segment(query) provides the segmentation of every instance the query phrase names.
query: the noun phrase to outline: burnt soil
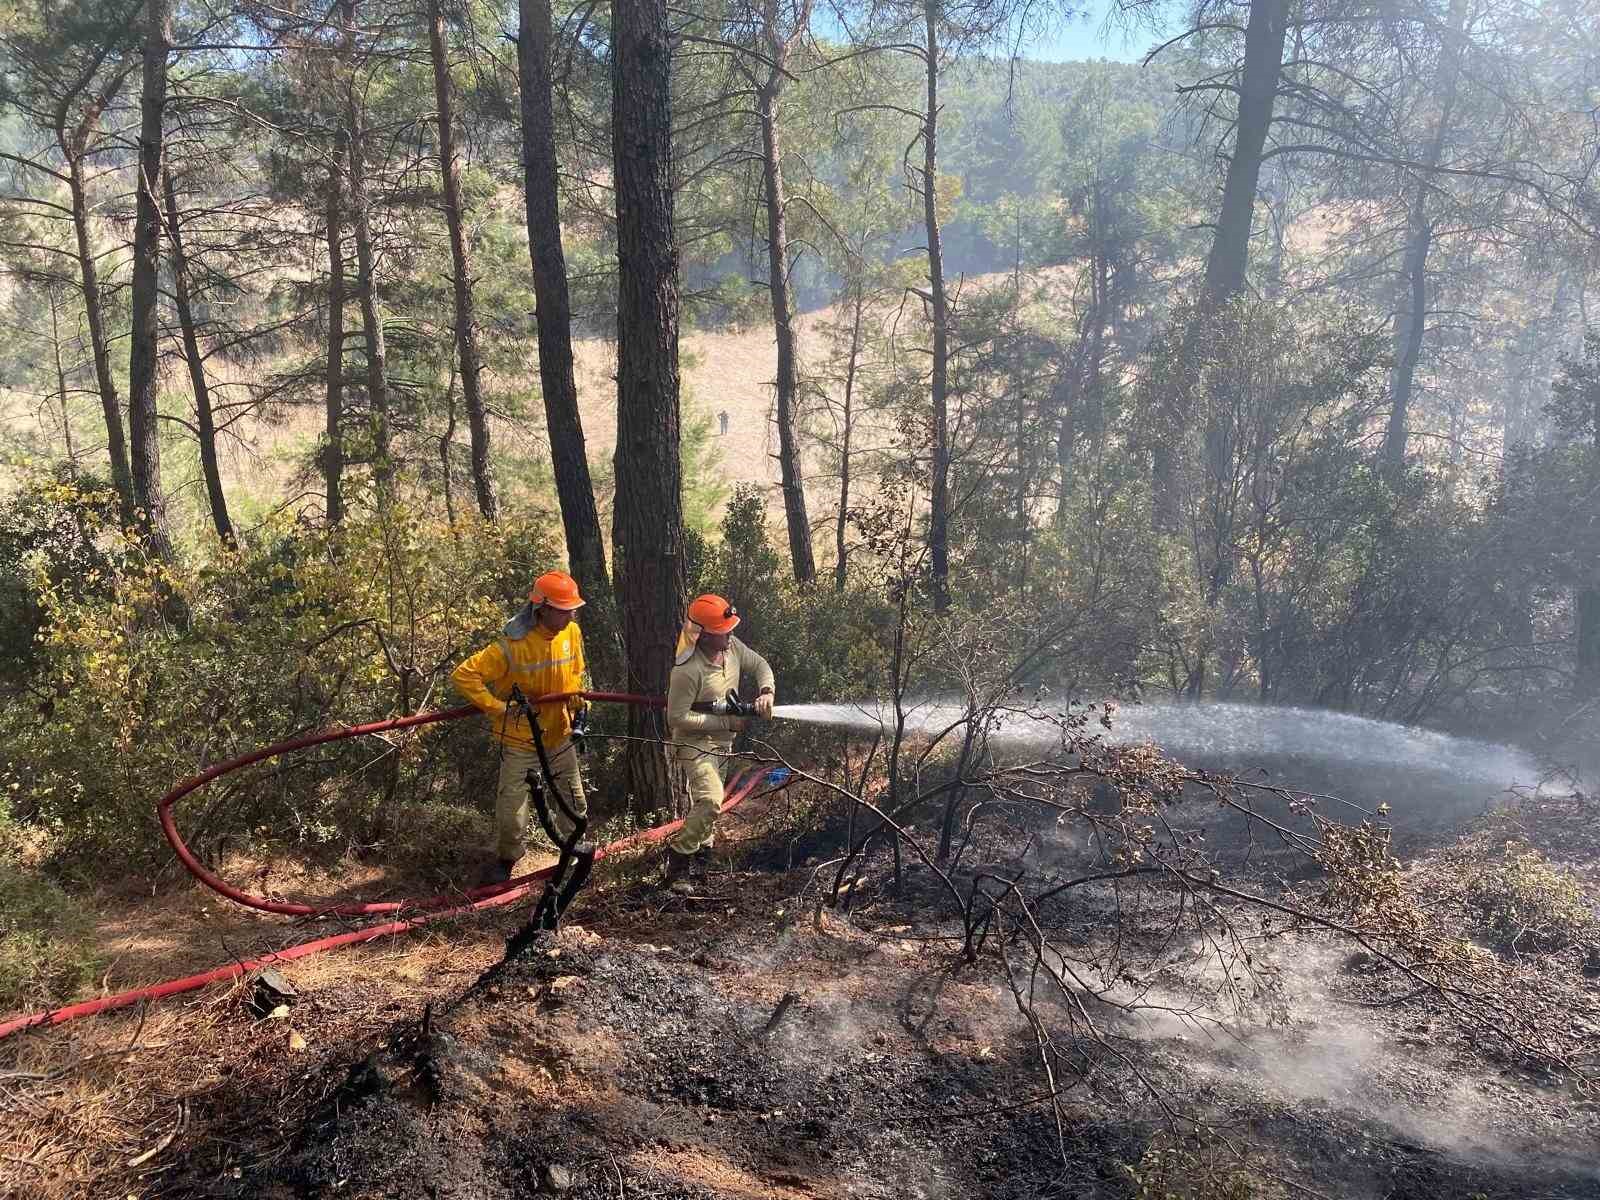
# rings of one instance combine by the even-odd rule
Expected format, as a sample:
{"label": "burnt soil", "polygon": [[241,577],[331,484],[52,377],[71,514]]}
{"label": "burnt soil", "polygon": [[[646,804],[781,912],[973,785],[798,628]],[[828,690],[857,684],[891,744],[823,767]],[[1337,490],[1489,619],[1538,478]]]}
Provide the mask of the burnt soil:
{"label": "burnt soil", "polygon": [[[2,1063],[36,1073],[0,1075],[0,1105],[16,1117],[0,1158],[0,1196],[482,1198],[559,1194],[609,1200],[765,1197],[1074,1197],[1113,1200],[1250,1200],[1294,1196],[1387,1200],[1576,1200],[1600,1197],[1600,1099],[1572,1075],[1540,1072],[1439,1010],[1371,956],[1304,932],[1258,945],[1258,967],[1282,986],[1255,1011],[1207,1020],[1218,981],[1192,953],[1167,953],[1132,1015],[1096,1011],[1108,1044],[1071,1040],[1072,1014],[1058,1001],[1037,1008],[1087,1082],[1063,1077],[1060,1125],[1046,1093],[1034,1031],[1021,1017],[994,954],[962,966],[937,881],[919,867],[893,892],[887,853],[873,858],[848,910],[816,908],[835,852],[827,835],[801,835],[773,803],[732,813],[711,875],[691,900],[668,897],[626,864],[605,870],[579,899],[566,928],[502,962],[498,948],[519,917],[505,911],[356,954],[305,960],[288,971],[301,994],[289,1017],[265,1021],[248,1011],[246,986],[136,1013],[36,1036]],[[1406,864],[1407,879],[1434,898],[1521,836],[1600,895],[1600,815],[1587,808],[1526,814],[1523,829],[1490,824],[1431,848]],[[1593,1075],[1600,1066],[1600,958],[1580,945],[1517,966],[1561,1021],[1550,1037]],[[1115,894],[1096,885],[1075,889],[1049,914],[1064,954],[1101,952],[1115,930],[1130,956],[1169,937],[1161,914],[1119,910]],[[1039,880],[1075,869],[1071,836],[1042,835],[1019,860]],[[102,1057],[106,1048],[144,1045],[136,1055]],[[768,1035],[764,1032],[787,995],[797,996]],[[92,1075],[95,1089],[51,1093]]]}
{"label": "burnt soil", "polygon": [[[402,1021],[327,1069],[321,1097],[271,1157],[230,1173],[169,1179],[164,1195],[503,1199],[556,1193],[585,1198],[838,1197],[1367,1197],[1466,1200],[1600,1197],[1600,1105],[1579,1086],[1496,1058],[1470,1030],[1455,1029],[1416,1004],[1394,1001],[1401,987],[1368,957],[1310,940],[1277,948],[1291,1003],[1286,1022],[1220,1028],[1178,1019],[1160,1006],[1119,1028],[1125,1053],[1085,1059],[1096,1087],[1068,1090],[1060,1127],[1043,1094],[1037,1047],[995,968],[958,966],[947,928],[927,922],[932,880],[914,870],[902,895],[887,895],[883,862],[870,872],[849,919],[799,898],[813,873],[770,869],[776,856],[747,845],[741,870],[724,861],[690,901],[636,883],[584,898],[568,927],[491,968],[452,1000]],[[1137,1191],[1127,1167],[1148,1172],[1152,1146],[1183,1148],[1190,1118],[1208,1126],[1200,1145],[1229,1151],[1183,1158],[1164,1184]],[[1107,915],[1087,888],[1075,900],[1085,941]],[[1158,1088],[1178,1119],[1153,1104],[1139,1077]],[[763,1032],[788,992],[798,996],[769,1035]]]}

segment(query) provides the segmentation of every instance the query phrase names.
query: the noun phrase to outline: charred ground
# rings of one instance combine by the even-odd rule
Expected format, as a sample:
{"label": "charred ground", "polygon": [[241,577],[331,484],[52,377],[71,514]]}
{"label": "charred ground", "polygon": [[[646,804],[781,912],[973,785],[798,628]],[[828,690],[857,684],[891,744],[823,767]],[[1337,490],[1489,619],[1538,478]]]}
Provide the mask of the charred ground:
{"label": "charred ground", "polygon": [[[1571,1198],[1599,1196],[1600,1107],[1579,1083],[1517,1063],[1487,1031],[1475,1031],[1437,1010],[1383,962],[1318,935],[1298,933],[1262,946],[1264,972],[1281,984],[1260,994],[1257,1021],[1217,1022],[1207,1004],[1219,982],[1177,956],[1130,1012],[1106,1012],[1107,1043],[1081,1045],[1084,1082],[1064,1087],[1060,1126],[1047,1103],[1037,1041],[995,964],[961,965],[958,926],[931,918],[940,884],[917,868],[894,893],[887,848],[870,863],[850,913],[815,909],[805,890],[819,873],[771,869],[789,853],[771,834],[742,841],[695,900],[667,900],[646,886],[620,883],[590,898],[576,925],[489,969],[454,998],[405,1019],[328,1065],[302,1102],[303,1116],[254,1163],[246,1153],[237,1172],[175,1171],[160,1194],[208,1196],[520,1197],[561,1191],[581,1197],[861,1196],[1265,1197]],[[1560,998],[1549,1036],[1580,1058],[1600,1035],[1582,946],[1535,965]],[[1161,935],[1162,921],[1116,920],[1114,893],[1085,886],[1063,901],[1083,946],[1117,929],[1131,941]],[[1484,829],[1412,862],[1407,872],[1423,885],[1493,847]],[[788,992],[800,996],[769,1034],[763,1033]]]}

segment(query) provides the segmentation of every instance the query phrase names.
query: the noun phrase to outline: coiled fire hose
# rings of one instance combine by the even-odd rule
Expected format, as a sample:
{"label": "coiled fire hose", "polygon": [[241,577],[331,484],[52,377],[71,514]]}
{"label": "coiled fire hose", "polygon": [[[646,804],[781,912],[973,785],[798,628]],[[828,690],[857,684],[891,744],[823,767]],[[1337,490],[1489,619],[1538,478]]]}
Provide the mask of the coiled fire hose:
{"label": "coiled fire hose", "polygon": [[[301,917],[354,916],[413,913],[418,915],[310,941],[178,979],[49,1010],[22,1015],[0,1022],[0,1039],[25,1029],[56,1026],[75,1019],[195,990],[213,983],[234,979],[267,966],[407,932],[449,918],[514,903],[557,870],[558,863],[495,885],[419,899],[322,905],[275,900],[241,891],[204,866],[183,841],[171,809],[176,801],[228,774],[266,759],[329,742],[477,716],[480,710],[470,705],[326,731],[280,742],[216,765],[174,786],[156,804],[164,835],[186,870],[204,885],[238,904],[265,912]],[[566,692],[533,697],[528,703],[535,705],[578,698],[643,707],[665,707],[661,698],[610,692]],[[681,819],[624,837],[595,850],[594,861],[632,848],[662,841],[683,826]],[[730,783],[722,811],[731,809],[747,798],[764,779],[780,780],[787,772],[755,768],[739,772]]]}

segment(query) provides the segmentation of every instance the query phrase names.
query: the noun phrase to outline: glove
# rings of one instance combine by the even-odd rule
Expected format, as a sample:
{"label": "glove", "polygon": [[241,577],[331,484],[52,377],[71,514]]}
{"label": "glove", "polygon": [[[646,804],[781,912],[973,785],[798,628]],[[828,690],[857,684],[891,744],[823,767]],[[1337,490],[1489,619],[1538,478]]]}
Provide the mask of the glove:
{"label": "glove", "polygon": [[754,714],[763,718],[771,718],[775,698],[771,692],[763,692],[754,699],[752,707]]}
{"label": "glove", "polygon": [[589,708],[585,705],[573,714],[571,722],[571,739],[578,755],[587,755],[586,737],[589,730]]}

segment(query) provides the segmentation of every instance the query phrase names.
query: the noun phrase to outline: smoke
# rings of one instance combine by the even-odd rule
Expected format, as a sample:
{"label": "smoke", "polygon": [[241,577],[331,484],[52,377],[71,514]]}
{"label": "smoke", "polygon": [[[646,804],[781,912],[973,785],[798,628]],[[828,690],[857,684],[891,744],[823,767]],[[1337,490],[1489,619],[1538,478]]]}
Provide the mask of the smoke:
{"label": "smoke", "polygon": [[1219,1089],[1239,1089],[1306,1110],[1328,1110],[1378,1125],[1418,1145],[1468,1161],[1515,1163],[1537,1160],[1542,1167],[1595,1172],[1594,1161],[1579,1163],[1550,1145],[1549,1092],[1474,1061],[1470,1065],[1441,1050],[1441,1034],[1425,1009],[1364,1019],[1327,985],[1342,974],[1344,954],[1335,947],[1298,940],[1282,945],[1278,956],[1290,1008],[1288,1024],[1252,1029],[1229,1028],[1204,1037],[1188,1031],[1150,1030],[1196,1077]]}

